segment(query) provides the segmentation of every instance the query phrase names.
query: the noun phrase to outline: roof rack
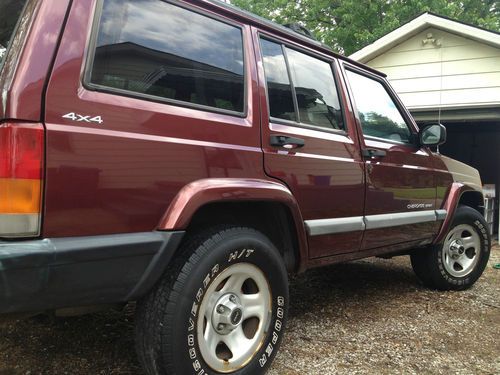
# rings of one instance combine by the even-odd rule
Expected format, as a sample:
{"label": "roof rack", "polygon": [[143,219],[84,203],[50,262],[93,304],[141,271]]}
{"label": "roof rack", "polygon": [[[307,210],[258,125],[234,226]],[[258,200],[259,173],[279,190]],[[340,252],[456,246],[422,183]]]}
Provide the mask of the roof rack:
{"label": "roof rack", "polygon": [[290,23],[282,25],[290,29],[295,32],[303,35],[315,41],[318,41],[316,37],[314,36],[310,30],[303,26],[299,23]]}
{"label": "roof rack", "polygon": [[298,25],[301,29],[307,30],[308,35],[303,32],[299,32],[295,29],[290,27],[286,27],[282,25],[277,23],[235,6],[235,5],[219,0],[204,0],[226,9],[232,12],[249,19],[270,27],[306,40],[331,51],[330,47],[319,41],[312,36],[311,32],[299,24]]}

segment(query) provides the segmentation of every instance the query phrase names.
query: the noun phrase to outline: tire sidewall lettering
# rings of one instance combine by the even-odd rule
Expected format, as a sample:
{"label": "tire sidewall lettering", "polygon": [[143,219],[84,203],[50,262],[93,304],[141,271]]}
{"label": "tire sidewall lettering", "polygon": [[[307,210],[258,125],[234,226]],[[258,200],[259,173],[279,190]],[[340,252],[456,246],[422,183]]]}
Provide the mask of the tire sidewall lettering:
{"label": "tire sidewall lettering", "polygon": [[467,224],[472,226],[480,237],[481,245],[479,256],[480,258],[475,267],[468,275],[460,278],[455,277],[449,274],[444,267],[443,260],[444,244],[440,247],[436,253],[437,259],[437,263],[439,272],[446,282],[452,285],[459,286],[465,286],[471,284],[476,280],[470,276],[474,275],[481,262],[481,258],[488,256],[490,249],[490,238],[487,229],[479,219],[463,220],[463,219],[458,222],[453,223],[451,230],[458,225],[463,224]]}
{"label": "tire sidewall lettering", "polygon": [[[264,257],[261,258],[258,247],[243,247],[239,249],[231,251],[225,251],[212,265],[209,272],[204,275],[192,298],[193,301],[189,317],[187,321],[187,355],[195,374],[199,375],[210,374],[214,372],[204,361],[197,343],[197,321],[200,307],[206,292],[218,275],[230,266],[240,263],[249,263],[255,265],[265,273],[267,277],[269,272],[264,271],[265,263],[260,266],[259,262],[266,262]],[[273,297],[271,323],[263,343],[259,351],[260,354],[255,354],[254,360],[258,359],[259,368],[263,368],[270,360],[272,355],[275,354],[277,345],[280,341],[282,328],[286,317],[286,297],[280,293],[278,297]],[[273,290],[270,280],[268,280],[271,290],[271,295],[278,291]]]}

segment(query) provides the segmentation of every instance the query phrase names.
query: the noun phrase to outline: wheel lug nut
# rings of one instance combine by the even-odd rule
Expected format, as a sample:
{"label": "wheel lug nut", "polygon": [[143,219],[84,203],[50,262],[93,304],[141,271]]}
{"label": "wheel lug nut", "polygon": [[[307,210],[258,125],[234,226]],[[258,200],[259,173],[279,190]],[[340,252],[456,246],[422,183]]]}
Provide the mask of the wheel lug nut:
{"label": "wheel lug nut", "polygon": [[219,323],[217,327],[218,330],[221,331],[225,328],[225,324],[221,323]]}
{"label": "wheel lug nut", "polygon": [[237,302],[236,301],[236,297],[233,295],[232,294],[229,298],[229,300],[233,303]]}
{"label": "wheel lug nut", "polygon": [[217,312],[221,314],[224,313],[225,309],[226,308],[222,305],[219,305],[217,308]]}

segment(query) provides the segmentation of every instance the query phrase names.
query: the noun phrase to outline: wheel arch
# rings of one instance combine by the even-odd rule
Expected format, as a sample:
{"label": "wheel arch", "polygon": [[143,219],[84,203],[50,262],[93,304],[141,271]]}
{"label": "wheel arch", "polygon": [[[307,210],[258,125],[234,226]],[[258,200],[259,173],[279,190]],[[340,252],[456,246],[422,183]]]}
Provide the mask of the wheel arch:
{"label": "wheel arch", "polygon": [[220,224],[228,224],[247,225],[259,230],[269,237],[282,254],[289,272],[299,272],[304,271],[307,263],[308,253],[306,235],[302,217],[297,202],[288,188],[282,184],[272,181],[257,179],[214,178],[195,181],[181,189],[168,208],[159,224],[157,229],[162,231],[185,230],[188,235],[208,226]]}
{"label": "wheel arch", "polygon": [[453,220],[457,207],[461,204],[468,206],[476,210],[483,215],[484,211],[484,199],[482,191],[477,190],[477,189],[462,183],[456,182],[451,185],[446,199],[442,206],[447,212],[446,217],[434,242],[436,244],[441,243],[443,240]]}

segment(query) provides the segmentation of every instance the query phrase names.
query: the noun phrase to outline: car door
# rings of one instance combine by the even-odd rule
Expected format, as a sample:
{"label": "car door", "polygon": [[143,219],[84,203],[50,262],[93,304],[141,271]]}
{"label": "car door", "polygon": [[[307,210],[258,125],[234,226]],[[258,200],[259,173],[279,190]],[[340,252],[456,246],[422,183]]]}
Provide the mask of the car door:
{"label": "car door", "polygon": [[365,220],[366,228],[361,249],[369,249],[415,241],[423,244],[431,240],[437,229],[436,194],[436,186],[432,152],[426,147],[420,147],[418,139],[418,129],[413,121],[385,80],[381,77],[344,63],[344,75],[347,80],[356,118],[360,129],[362,152],[365,160],[366,182]]}
{"label": "car door", "polygon": [[310,253],[310,258],[320,258],[359,250],[362,237],[363,223],[362,219],[364,200],[363,162],[360,153],[355,127],[346,118],[343,111],[345,98],[339,94],[333,60],[289,42],[278,40],[254,29],[254,41],[259,69],[261,93],[262,142],[265,170],[268,175],[280,180],[289,187],[299,204],[307,230]]}

